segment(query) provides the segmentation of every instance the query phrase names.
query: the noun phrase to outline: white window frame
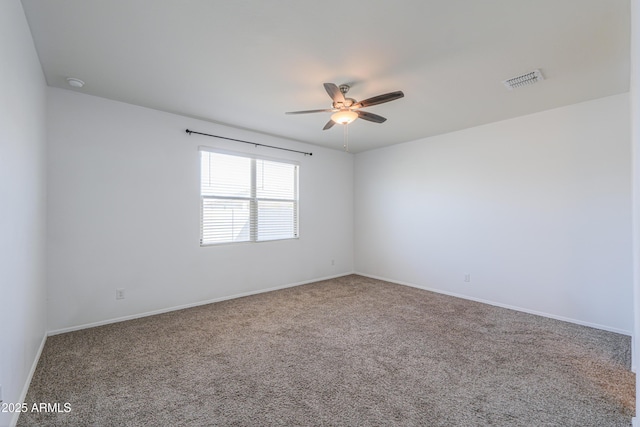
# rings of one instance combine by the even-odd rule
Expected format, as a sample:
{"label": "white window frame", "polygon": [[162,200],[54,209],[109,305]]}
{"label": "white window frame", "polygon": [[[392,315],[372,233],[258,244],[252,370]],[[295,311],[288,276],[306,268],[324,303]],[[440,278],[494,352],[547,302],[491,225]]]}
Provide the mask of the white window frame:
{"label": "white window frame", "polygon": [[[246,158],[251,160],[251,191],[249,197],[217,196],[205,196],[200,190],[200,246],[204,247],[234,244],[261,243],[288,240],[297,240],[300,236],[299,209],[299,177],[300,163],[291,160],[262,156],[239,152],[225,150],[204,146],[198,148],[200,167],[202,166],[202,153],[206,152]],[[204,219],[204,199],[231,200],[242,200],[249,201],[250,205],[250,225],[249,240],[203,243]],[[294,199],[274,199],[257,197],[257,186],[256,161],[261,160],[272,162],[287,164],[295,166],[294,189]],[[293,204],[294,214],[294,233],[293,237],[258,240],[258,210],[257,206],[260,201],[288,202]],[[200,186],[202,186],[202,170],[200,170],[199,181]]]}

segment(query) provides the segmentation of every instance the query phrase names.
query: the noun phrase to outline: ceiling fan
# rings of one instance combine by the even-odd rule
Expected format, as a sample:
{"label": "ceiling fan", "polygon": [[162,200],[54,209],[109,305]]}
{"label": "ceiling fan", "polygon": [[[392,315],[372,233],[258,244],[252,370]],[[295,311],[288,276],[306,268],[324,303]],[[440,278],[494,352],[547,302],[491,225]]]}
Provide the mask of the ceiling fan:
{"label": "ceiling fan", "polygon": [[351,86],[345,84],[338,86],[332,83],[324,83],[324,87],[327,92],[333,101],[332,108],[300,111],[287,112],[284,114],[302,114],[322,112],[333,112],[331,118],[326,124],[322,130],[330,129],[335,124],[348,124],[358,118],[377,123],[383,123],[387,118],[371,113],[359,109],[388,102],[404,97],[404,93],[401,91],[392,92],[372,97],[359,102],[352,98],[345,97]]}

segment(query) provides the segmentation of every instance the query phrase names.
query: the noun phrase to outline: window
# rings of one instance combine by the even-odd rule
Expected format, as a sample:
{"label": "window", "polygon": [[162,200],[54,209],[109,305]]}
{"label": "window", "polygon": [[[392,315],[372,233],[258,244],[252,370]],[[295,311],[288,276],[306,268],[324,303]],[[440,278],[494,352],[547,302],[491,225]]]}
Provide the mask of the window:
{"label": "window", "polygon": [[201,148],[201,245],[208,245],[238,242],[254,242],[298,238],[298,164],[208,151]]}

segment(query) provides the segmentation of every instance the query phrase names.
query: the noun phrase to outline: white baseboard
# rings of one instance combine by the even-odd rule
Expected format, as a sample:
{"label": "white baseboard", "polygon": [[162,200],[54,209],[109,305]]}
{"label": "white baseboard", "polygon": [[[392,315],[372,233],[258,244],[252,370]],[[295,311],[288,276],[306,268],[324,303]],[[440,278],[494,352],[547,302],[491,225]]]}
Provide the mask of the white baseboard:
{"label": "white baseboard", "polygon": [[230,295],[212,299],[155,310],[101,321],[64,328],[48,331],[47,335],[51,336],[74,331],[130,320],[185,309],[213,303],[242,297],[294,287],[353,274],[353,271],[341,274],[330,276],[294,283],[253,291]]}
{"label": "white baseboard", "polygon": [[420,289],[464,299],[478,302],[490,305],[522,312],[567,322],[604,330],[629,336],[633,336],[633,332],[598,324],[583,321],[529,309],[474,297],[429,287],[382,277],[359,272],[356,271],[354,274],[394,283]]}
{"label": "white baseboard", "polygon": [[[24,402],[31,382],[39,361],[47,338],[46,332],[43,336],[42,340],[33,362],[19,399],[18,402]],[[20,417],[20,412],[14,412],[14,413],[9,425],[11,427],[15,427],[18,421],[19,415]]]}

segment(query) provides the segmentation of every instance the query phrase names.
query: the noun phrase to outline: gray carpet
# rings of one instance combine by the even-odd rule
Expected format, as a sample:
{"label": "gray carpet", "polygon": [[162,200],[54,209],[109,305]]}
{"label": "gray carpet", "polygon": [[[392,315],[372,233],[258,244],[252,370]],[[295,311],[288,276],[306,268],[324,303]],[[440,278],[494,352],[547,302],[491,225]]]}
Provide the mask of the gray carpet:
{"label": "gray carpet", "polygon": [[635,376],[630,370],[630,337],[353,275],[346,277],[50,337],[47,341],[27,396],[27,403],[70,403],[71,413],[26,412],[20,416],[18,425],[129,426],[307,426],[311,425],[344,426],[629,426],[635,410]]}

